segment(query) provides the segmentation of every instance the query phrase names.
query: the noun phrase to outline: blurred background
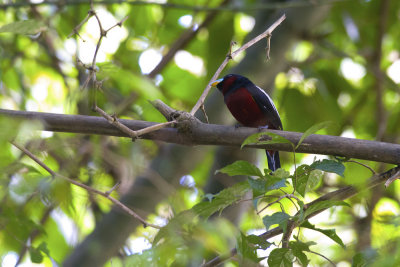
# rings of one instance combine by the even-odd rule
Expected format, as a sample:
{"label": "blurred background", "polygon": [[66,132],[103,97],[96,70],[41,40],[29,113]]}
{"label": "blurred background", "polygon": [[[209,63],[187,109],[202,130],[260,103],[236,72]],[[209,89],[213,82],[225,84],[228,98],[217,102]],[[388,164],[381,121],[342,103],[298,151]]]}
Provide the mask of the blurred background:
{"label": "blurred background", "polygon": [[[270,94],[281,116],[284,130],[302,132],[318,122],[331,121],[333,126],[318,133],[400,143],[400,30],[400,0],[276,0],[272,1],[252,0],[175,0],[141,1],[107,0],[94,2],[94,10],[106,30],[128,16],[121,26],[113,28],[102,41],[97,57],[97,79],[102,81],[102,90],[97,95],[98,105],[107,112],[128,119],[164,122],[164,118],[147,100],[160,99],[175,109],[190,111],[229,50],[231,41],[236,41],[233,50],[262,32],[285,12],[287,19],[272,33],[270,59],[266,58],[267,41],[262,40],[230,62],[222,74],[235,73],[246,76]],[[0,186],[0,254],[2,266],[56,266],[65,261],[65,266],[150,266],[155,254],[151,244],[157,229],[146,228],[111,205],[108,201],[62,181],[52,180],[46,172],[11,146],[8,141],[14,137],[55,171],[105,192],[118,182],[122,183],[113,194],[153,223],[164,226],[175,214],[190,208],[209,194],[214,194],[244,178],[229,177],[215,171],[239,159],[249,160],[261,168],[267,166],[264,150],[203,146],[189,147],[153,141],[102,136],[34,131],[38,126],[31,123],[15,124],[1,117]],[[40,31],[24,34],[0,30],[0,108],[68,114],[98,115],[90,110],[90,87],[80,90],[89,73],[81,64],[91,64],[99,35],[98,22],[93,16],[78,30],[79,34],[69,36],[87,15],[90,8],[89,1],[12,1],[2,0],[0,4],[0,26],[30,19],[33,28],[40,25]],[[379,187],[372,192],[365,192],[349,200],[351,208],[341,207],[328,211],[310,220],[322,228],[334,228],[346,245],[347,250],[317,232],[301,232],[306,240],[316,242],[315,251],[324,255],[340,266],[350,266],[354,255],[362,253],[376,265],[399,266],[399,242],[400,184],[394,183],[388,188]],[[265,231],[261,218],[254,213],[249,201],[232,206],[220,217],[198,229],[195,245],[187,248],[172,247],[157,254],[165,264],[196,265],[234,247],[239,232],[259,234]],[[305,203],[344,185],[363,186],[372,172],[359,164],[347,163],[344,178],[333,174],[325,175],[315,191],[305,196]],[[210,123],[230,125],[236,123],[227,109],[219,92],[213,90],[207,98],[205,107]],[[282,167],[288,171],[294,170],[292,153],[281,152]],[[310,163],[325,156],[296,154],[297,164]],[[309,254],[310,266],[328,266],[329,262],[315,254]],[[379,173],[391,166],[361,160]],[[231,259],[225,266],[237,266],[238,262]],[[266,256],[269,252],[259,250],[259,256]],[[199,111],[197,116],[204,121],[203,115]]]}

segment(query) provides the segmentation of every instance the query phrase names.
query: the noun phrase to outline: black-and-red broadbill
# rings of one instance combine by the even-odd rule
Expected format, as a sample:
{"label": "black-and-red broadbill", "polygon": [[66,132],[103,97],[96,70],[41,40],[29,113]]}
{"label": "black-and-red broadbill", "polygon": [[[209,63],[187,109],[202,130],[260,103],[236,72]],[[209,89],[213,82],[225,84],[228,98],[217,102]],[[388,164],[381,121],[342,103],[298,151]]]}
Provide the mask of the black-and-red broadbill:
{"label": "black-and-red broadbill", "polygon": [[[229,74],[221,79],[217,80],[212,83],[212,86],[216,86],[220,90],[224,97],[224,101],[231,113],[240,124],[249,127],[264,127],[270,129],[282,130],[283,128],[279,114],[272,100],[266,92],[254,84],[247,78],[243,76],[235,74]],[[281,167],[278,151],[266,150],[269,169],[273,171]]]}

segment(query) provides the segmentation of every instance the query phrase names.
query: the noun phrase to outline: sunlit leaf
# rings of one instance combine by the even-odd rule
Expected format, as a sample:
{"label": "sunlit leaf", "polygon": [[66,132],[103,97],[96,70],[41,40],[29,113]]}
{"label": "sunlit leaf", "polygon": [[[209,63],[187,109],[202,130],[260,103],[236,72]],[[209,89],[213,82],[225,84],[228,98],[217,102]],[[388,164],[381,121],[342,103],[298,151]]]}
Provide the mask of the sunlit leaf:
{"label": "sunlit leaf", "polygon": [[313,134],[322,129],[326,128],[331,125],[332,125],[332,122],[328,121],[324,122],[322,122],[314,125],[312,126],[304,132],[295,148],[297,149],[301,144],[304,140],[305,139],[312,134]]}
{"label": "sunlit leaf", "polygon": [[[246,138],[243,142],[241,146],[242,149],[245,145],[254,144],[260,145],[275,144],[279,144],[283,143],[290,144],[294,148],[294,144],[289,140],[277,134],[268,132],[261,132],[252,135]],[[265,136],[271,137],[270,138],[270,140],[264,141]]]}
{"label": "sunlit leaf", "polygon": [[241,235],[239,239],[238,238],[237,247],[238,253],[241,257],[249,259],[255,262],[259,262],[265,258],[259,258],[257,255],[257,249],[266,249],[272,244],[260,237],[255,235],[251,235],[247,236],[242,233],[241,234]]}
{"label": "sunlit leaf", "polygon": [[31,34],[36,34],[39,32],[46,31],[47,27],[42,21],[34,20],[25,20],[23,21],[19,21],[4,25],[0,27],[0,33],[8,32],[11,33],[28,35]]}
{"label": "sunlit leaf", "polygon": [[360,267],[369,266],[372,264],[376,263],[376,260],[379,254],[378,254],[377,250],[376,250],[372,248],[367,248],[369,249],[366,249],[361,252],[357,253],[353,256],[352,263],[351,267]]}
{"label": "sunlit leaf", "polygon": [[174,242],[179,243],[181,240],[181,236],[184,226],[187,225],[191,224],[194,218],[194,213],[189,210],[190,211],[185,211],[180,213],[171,219],[169,220],[168,224],[160,229],[154,238],[153,242],[153,246],[164,240],[174,243]]}
{"label": "sunlit leaf", "polygon": [[281,168],[277,170],[273,173],[273,177],[276,177],[281,179],[285,179],[289,178],[290,174],[291,173],[287,171]]}
{"label": "sunlit leaf", "polygon": [[43,260],[43,256],[40,251],[32,247],[30,249],[29,247],[29,252],[31,261],[34,263],[41,263]]}
{"label": "sunlit leaf", "polygon": [[270,176],[265,177],[267,178],[259,179],[254,179],[250,178],[247,180],[250,185],[251,188],[256,191],[263,194],[271,190],[278,189],[284,187],[286,187],[286,181],[287,180],[276,177]]}
{"label": "sunlit leaf", "polygon": [[[304,197],[306,193],[313,190],[318,184],[323,176],[323,172],[319,170],[307,170],[309,171],[300,172],[298,176],[297,174],[296,186],[296,190],[300,195]],[[303,165],[307,168],[310,168],[306,165]]]}
{"label": "sunlit leaf", "polygon": [[263,175],[259,169],[254,165],[246,161],[240,160],[239,160],[221,169],[216,171],[216,173],[220,172],[223,173],[230,175],[228,176],[242,175],[255,176],[262,177]]}
{"label": "sunlit leaf", "polygon": [[303,266],[308,266],[309,260],[306,255],[306,254],[303,253],[303,251],[310,251],[309,246],[317,244],[314,242],[309,242],[305,243],[298,240],[294,241],[290,241],[289,244],[290,249],[291,249],[294,256],[297,257]]}
{"label": "sunlit leaf", "polygon": [[343,177],[344,177],[344,173],[345,167],[341,162],[334,160],[323,159],[322,161],[317,161],[313,162],[310,166],[312,168],[321,170],[327,172],[335,173]]}
{"label": "sunlit leaf", "polygon": [[249,184],[252,189],[262,193],[265,193],[266,189],[266,180],[262,179],[256,179],[248,178],[247,180]]}
{"label": "sunlit leaf", "polygon": [[354,255],[352,261],[352,265],[350,266],[355,267],[363,267],[367,265],[367,262],[362,253],[358,253]]}
{"label": "sunlit leaf", "polygon": [[263,223],[265,226],[267,231],[272,225],[277,224],[278,224],[280,228],[284,231],[286,231],[288,220],[290,219],[290,215],[286,214],[288,213],[280,212],[279,212],[274,213],[274,214],[263,217]]}
{"label": "sunlit leaf", "polygon": [[293,266],[293,261],[294,257],[292,252],[290,249],[286,248],[279,248],[272,250],[268,258],[268,265],[270,266],[289,267]]}
{"label": "sunlit leaf", "polygon": [[340,237],[336,234],[336,230],[334,229],[323,229],[317,228],[308,221],[305,221],[299,226],[302,227],[306,228],[320,232],[328,237],[344,248],[346,247]]}
{"label": "sunlit leaf", "polygon": [[197,204],[191,209],[194,213],[205,218],[207,218],[216,212],[221,211],[236,201],[242,198],[243,196],[250,188],[249,184],[246,182],[242,182],[234,185],[221,191],[210,201],[204,201]]}

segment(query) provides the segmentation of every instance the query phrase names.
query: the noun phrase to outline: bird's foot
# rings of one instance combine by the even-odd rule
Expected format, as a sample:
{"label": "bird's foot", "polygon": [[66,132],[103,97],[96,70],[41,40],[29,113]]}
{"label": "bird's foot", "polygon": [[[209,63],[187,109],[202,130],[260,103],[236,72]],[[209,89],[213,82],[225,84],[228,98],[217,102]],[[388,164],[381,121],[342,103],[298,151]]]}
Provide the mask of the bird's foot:
{"label": "bird's foot", "polygon": [[259,133],[260,132],[264,129],[269,129],[268,125],[264,126],[259,126],[258,128]]}

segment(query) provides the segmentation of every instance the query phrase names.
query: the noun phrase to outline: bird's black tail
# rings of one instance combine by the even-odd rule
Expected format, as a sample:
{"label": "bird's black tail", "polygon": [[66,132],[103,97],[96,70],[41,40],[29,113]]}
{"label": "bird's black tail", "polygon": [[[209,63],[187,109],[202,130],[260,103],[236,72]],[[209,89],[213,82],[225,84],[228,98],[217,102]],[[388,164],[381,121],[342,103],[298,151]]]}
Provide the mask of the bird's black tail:
{"label": "bird's black tail", "polygon": [[268,163],[268,168],[272,171],[274,171],[280,168],[281,168],[280,160],[279,156],[279,152],[278,151],[266,150],[266,152]]}

